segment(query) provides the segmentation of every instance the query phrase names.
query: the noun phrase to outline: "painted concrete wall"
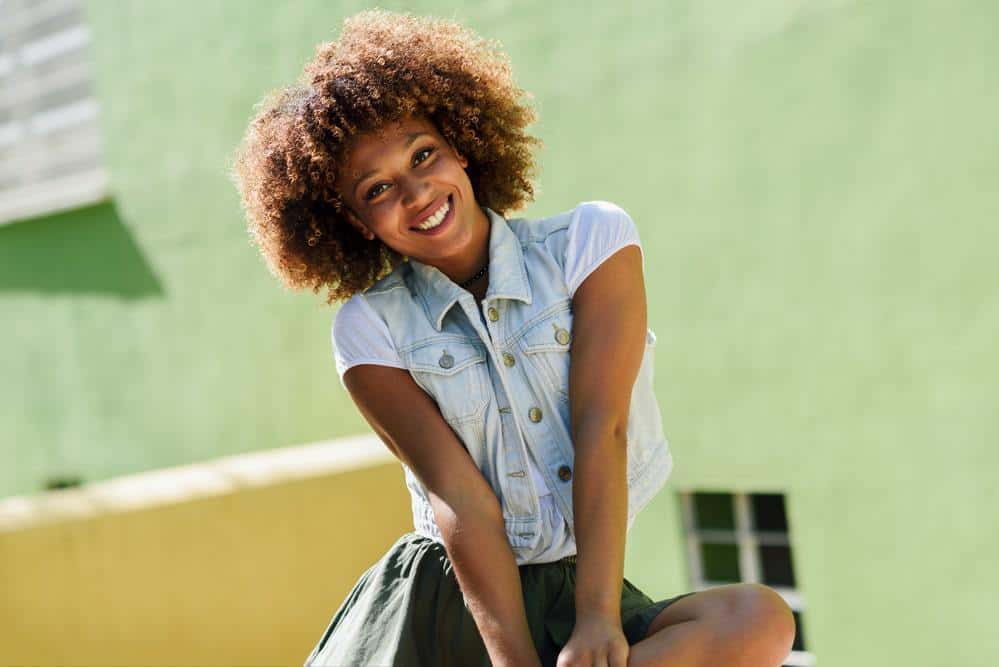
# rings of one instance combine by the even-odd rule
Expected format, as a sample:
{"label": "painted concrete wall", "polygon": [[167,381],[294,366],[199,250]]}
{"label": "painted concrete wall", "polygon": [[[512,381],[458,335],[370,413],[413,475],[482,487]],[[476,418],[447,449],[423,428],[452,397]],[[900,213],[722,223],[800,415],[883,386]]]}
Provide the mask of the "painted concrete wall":
{"label": "painted concrete wall", "polygon": [[[992,481],[999,419],[994,408],[999,362],[994,342],[999,325],[995,222],[999,209],[999,102],[993,76],[999,56],[992,29],[999,21],[999,5],[987,2],[880,2],[758,0],[751,3],[704,2],[580,4],[490,3],[460,9],[441,3],[408,3],[408,8],[454,16],[505,43],[523,86],[535,93],[545,141],[539,199],[528,214],[551,214],[587,199],[614,200],[632,213],[646,245],[651,327],[657,332],[657,390],[678,464],[671,488],[787,492],[796,569],[807,603],[808,640],[821,665],[992,665],[999,659],[999,640],[988,626],[999,578],[992,564],[999,549],[999,496]],[[318,41],[334,36],[341,17],[362,7],[359,3],[183,3],[91,2],[95,62],[115,198],[111,204],[0,229],[0,495],[34,492],[52,475],[79,475],[88,480],[362,431],[364,426],[336,379],[327,340],[331,312],[312,296],[280,292],[248,244],[224,163],[262,93],[294,78]],[[647,512],[629,546],[629,568],[647,574],[648,588],[665,592],[685,583],[675,498],[665,492]]]}
{"label": "painted concrete wall", "polygon": [[[401,469],[373,436],[368,441],[313,445],[154,472],[29,498],[0,500],[0,665],[204,666],[301,665],[356,580],[411,524]],[[306,467],[289,458],[289,453],[312,464]]]}

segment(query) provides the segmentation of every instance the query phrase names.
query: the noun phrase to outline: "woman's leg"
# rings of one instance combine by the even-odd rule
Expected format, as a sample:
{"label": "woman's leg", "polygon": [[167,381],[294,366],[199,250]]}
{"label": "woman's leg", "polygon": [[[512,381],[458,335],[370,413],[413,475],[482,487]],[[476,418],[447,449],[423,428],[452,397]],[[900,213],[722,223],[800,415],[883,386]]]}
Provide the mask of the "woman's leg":
{"label": "woman's leg", "polygon": [[779,667],[790,651],[795,628],[791,609],[773,589],[758,584],[734,584],[696,593],[673,603],[654,618],[645,639],[631,647],[628,667]]}

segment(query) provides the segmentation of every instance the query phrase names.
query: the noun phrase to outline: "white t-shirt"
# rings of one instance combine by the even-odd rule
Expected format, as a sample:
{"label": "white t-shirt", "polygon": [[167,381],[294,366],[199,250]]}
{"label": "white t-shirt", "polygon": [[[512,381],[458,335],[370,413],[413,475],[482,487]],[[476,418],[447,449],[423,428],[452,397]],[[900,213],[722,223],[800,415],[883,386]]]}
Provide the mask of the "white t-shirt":
{"label": "white t-shirt", "polygon": [[[627,215],[601,216],[602,207],[580,206],[580,215],[574,216],[568,228],[564,262],[566,282],[571,296],[591,273],[615,252],[629,245],[641,246],[636,227]],[[345,372],[355,365],[368,364],[405,368],[395,349],[387,327],[370,306],[362,293],[357,293],[341,307],[335,318],[332,329],[332,337],[337,370],[342,384]],[[531,473],[538,496],[551,495],[533,458],[529,456]]]}

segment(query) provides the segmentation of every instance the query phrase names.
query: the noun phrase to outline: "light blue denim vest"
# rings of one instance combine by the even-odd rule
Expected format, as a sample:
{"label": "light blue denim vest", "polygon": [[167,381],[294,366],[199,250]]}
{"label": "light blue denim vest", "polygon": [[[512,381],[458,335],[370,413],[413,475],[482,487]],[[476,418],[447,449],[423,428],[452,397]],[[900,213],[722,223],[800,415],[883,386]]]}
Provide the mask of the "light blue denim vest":
{"label": "light blue denim vest", "polygon": [[[578,208],[540,221],[508,220],[485,208],[491,222],[488,292],[481,303],[434,267],[410,259],[365,292],[366,301],[386,323],[400,358],[418,384],[430,395],[500,499],[508,538],[519,564],[529,563],[546,527],[540,517],[538,498],[528,470],[527,449],[532,453],[571,531],[573,524],[572,478],[574,471],[574,448],[571,435],[568,390],[573,313],[563,267],[568,228]],[[673,466],[653,389],[653,359],[655,336],[649,329],[642,364],[632,392],[627,432],[628,460],[628,524],[663,486]],[[426,490],[408,467],[404,466],[406,483],[411,492],[415,532],[442,543]],[[595,202],[579,206],[597,206],[623,214],[613,205]]]}

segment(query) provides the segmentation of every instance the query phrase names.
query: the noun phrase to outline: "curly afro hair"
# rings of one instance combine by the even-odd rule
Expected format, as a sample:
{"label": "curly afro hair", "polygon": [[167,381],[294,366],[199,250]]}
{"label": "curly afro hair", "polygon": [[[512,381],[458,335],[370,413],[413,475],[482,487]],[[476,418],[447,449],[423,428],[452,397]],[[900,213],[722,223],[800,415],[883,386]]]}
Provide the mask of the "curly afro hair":
{"label": "curly afro hair", "polygon": [[514,84],[508,59],[495,42],[484,40],[455,22],[380,11],[365,11],[346,20],[339,41],[320,44],[297,83],[271,93],[260,103],[232,162],[231,175],[239,191],[250,234],[272,272],[289,288],[327,289],[327,303],[348,299],[396,268],[405,259],[376,239],[370,242],[349,225],[342,211],[343,202],[333,185],[346,160],[351,138],[410,116],[427,118],[468,162],[467,172],[479,204],[502,214],[522,207],[533,199],[534,148],[541,143],[525,130],[536,119],[525,92]]}

